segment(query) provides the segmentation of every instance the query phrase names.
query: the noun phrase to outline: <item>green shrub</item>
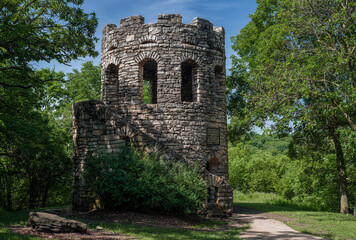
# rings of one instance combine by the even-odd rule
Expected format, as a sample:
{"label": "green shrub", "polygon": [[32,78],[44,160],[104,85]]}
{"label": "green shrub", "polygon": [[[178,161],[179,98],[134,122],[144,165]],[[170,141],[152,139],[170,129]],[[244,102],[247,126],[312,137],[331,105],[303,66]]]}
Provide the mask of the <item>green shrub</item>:
{"label": "green shrub", "polygon": [[284,170],[282,165],[290,159],[286,156],[281,154],[274,155],[270,152],[256,149],[254,153],[249,145],[244,146],[240,143],[235,146],[229,145],[229,183],[231,187],[245,193],[250,192],[277,192],[277,191],[281,176]]}
{"label": "green shrub", "polygon": [[94,196],[99,198],[104,208],[112,210],[118,209],[122,210],[126,209],[144,211],[162,211],[184,213],[188,214],[196,212],[202,205],[207,198],[206,185],[202,173],[198,171],[197,167],[193,168],[182,163],[173,163],[159,158],[156,154],[148,155],[138,152],[128,147],[122,146],[114,153],[98,152],[86,160],[84,168],[84,177],[85,183],[89,190]]}
{"label": "green shrub", "polygon": [[[283,149],[290,138],[283,139],[280,143],[275,138],[266,136],[255,136],[249,141],[245,143],[229,144],[229,182],[232,187],[242,193],[262,192],[269,193],[276,193],[284,199],[290,201],[301,204],[308,205],[318,210],[339,212],[340,203],[339,178],[337,167],[336,158],[333,148],[333,144],[331,140],[327,140],[322,144],[310,145],[291,144],[287,155],[283,152],[278,153],[278,148]],[[340,133],[344,140],[343,143],[347,173],[349,206],[352,212],[356,190],[356,151],[354,147],[356,133],[351,133],[350,129],[345,129]]]}

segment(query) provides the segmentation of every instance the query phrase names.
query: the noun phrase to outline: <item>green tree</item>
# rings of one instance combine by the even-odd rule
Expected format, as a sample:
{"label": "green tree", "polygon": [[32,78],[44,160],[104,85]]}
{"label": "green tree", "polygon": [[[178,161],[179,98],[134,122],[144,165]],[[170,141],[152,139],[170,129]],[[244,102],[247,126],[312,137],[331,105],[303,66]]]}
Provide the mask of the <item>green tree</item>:
{"label": "green tree", "polygon": [[[255,146],[253,139],[260,135],[255,135],[247,142],[245,144],[239,143],[235,145],[229,144],[229,183],[233,188],[245,193],[248,192],[270,192],[279,193],[281,189],[280,188],[281,180],[291,160],[286,155],[281,152],[276,153],[274,147],[267,147],[267,149],[262,149]],[[272,140],[272,137],[265,137],[269,140]]]}
{"label": "green tree", "polygon": [[55,60],[63,64],[68,64],[71,60],[86,56],[97,56],[94,43],[97,39],[94,35],[97,24],[97,20],[94,13],[88,14],[84,13],[82,9],[78,8],[83,2],[83,0],[7,0],[0,2],[0,22],[1,26],[0,35],[0,86],[7,87],[14,87],[29,88],[40,85],[44,83],[34,75],[34,64],[40,61],[48,61]]}
{"label": "green tree", "polygon": [[72,105],[76,102],[95,99],[100,99],[101,79],[101,70],[99,65],[95,66],[91,60],[82,64],[81,70],[74,69],[72,72],[65,74],[61,72],[57,73],[55,71],[48,69],[43,69],[39,72],[43,77],[43,79],[47,79],[51,78],[60,79],[60,81],[53,81],[45,83],[45,92],[41,101],[43,111],[50,117],[51,121],[59,130],[65,134],[69,145],[71,146],[72,140],[71,126],[72,118]]}
{"label": "green tree", "polygon": [[0,185],[6,191],[0,191],[0,204],[8,208],[35,207],[46,204],[49,198],[48,194],[67,180],[65,176],[70,170],[70,163],[69,152],[64,147],[66,140],[61,136],[62,132],[52,127],[51,118],[44,110],[44,100],[46,93],[46,84],[62,80],[63,74],[44,74],[40,71],[36,71],[34,66],[39,62],[55,60],[62,64],[67,64],[71,61],[80,57],[97,55],[94,43],[97,39],[94,35],[97,21],[94,13],[86,14],[79,7],[84,1],[78,0],[6,0],[0,2],[0,159]]}
{"label": "green tree", "polygon": [[[356,16],[355,12],[356,2],[345,0],[259,0],[255,13],[250,16],[251,20],[241,31],[237,36],[232,38],[233,48],[240,57],[233,57],[233,66],[232,71],[238,73],[239,77],[249,84],[249,89],[244,93],[257,124],[268,119],[274,122],[273,128],[280,133],[284,133],[292,131],[304,133],[309,132],[309,135],[317,134],[320,138],[327,138],[333,140],[339,177],[340,199],[340,212],[348,213],[346,164],[342,139],[340,135],[343,128],[347,128],[351,131],[356,131],[355,123],[356,119],[356,84],[355,80]],[[237,83],[234,88],[239,88]]]}

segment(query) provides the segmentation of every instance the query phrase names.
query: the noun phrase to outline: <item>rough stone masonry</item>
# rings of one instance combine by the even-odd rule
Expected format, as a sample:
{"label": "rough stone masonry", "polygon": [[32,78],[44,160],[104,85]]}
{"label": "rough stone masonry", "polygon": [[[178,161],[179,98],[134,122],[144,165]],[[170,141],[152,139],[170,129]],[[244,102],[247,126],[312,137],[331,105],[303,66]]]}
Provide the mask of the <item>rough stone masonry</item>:
{"label": "rough stone masonry", "polygon": [[[210,214],[230,216],[232,212],[232,190],[228,183],[227,126],[225,88],[225,33],[223,27],[215,27],[207,20],[195,17],[190,24],[183,24],[181,14],[163,14],[158,16],[158,23],[144,23],[144,18],[139,15],[121,19],[119,28],[113,24],[108,24],[104,27],[101,52],[102,56],[101,101],[95,100],[76,103],[73,107],[74,166],[72,204],[73,210],[85,211],[90,209],[94,200],[87,196],[81,176],[87,152],[102,148],[111,153],[121,144],[130,142],[132,146],[150,151],[158,149],[163,157],[183,161],[189,164],[198,163],[203,170],[208,183],[207,190],[207,208]],[[144,103],[144,83],[150,88],[149,103]]]}

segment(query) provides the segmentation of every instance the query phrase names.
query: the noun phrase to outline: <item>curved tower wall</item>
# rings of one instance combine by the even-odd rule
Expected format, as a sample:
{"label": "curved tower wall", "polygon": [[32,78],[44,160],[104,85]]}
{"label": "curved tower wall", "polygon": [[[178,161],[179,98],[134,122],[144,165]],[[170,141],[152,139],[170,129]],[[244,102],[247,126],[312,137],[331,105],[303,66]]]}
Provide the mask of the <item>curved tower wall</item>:
{"label": "curved tower wall", "polygon": [[[118,142],[114,135],[120,129],[138,146],[149,149],[154,145],[167,149],[167,156],[193,164],[198,164],[205,169],[205,174],[208,181],[208,206],[219,205],[225,209],[224,213],[228,215],[232,213],[232,191],[228,184],[227,126],[225,90],[225,35],[223,27],[215,27],[207,20],[195,17],[190,24],[183,24],[181,14],[164,14],[158,16],[158,23],[144,23],[143,16],[133,16],[120,20],[120,28],[113,24],[107,24],[103,30],[102,47],[102,81],[102,101],[116,116],[120,116],[127,123],[124,132],[118,123],[111,123],[110,131],[102,134],[112,134],[114,139]],[[80,105],[74,107],[76,119],[75,130],[80,131],[79,124],[84,126],[83,111],[89,111],[89,115],[98,110],[97,101],[96,107]],[[143,98],[143,82],[148,79],[151,86],[151,103],[145,104]],[[73,139],[78,150],[80,146],[93,140],[87,137],[85,141],[79,141],[78,137]],[[76,157],[81,160],[85,154],[79,150]],[[103,124],[110,123],[107,118]],[[77,175],[81,173],[78,166]],[[109,141],[104,144],[108,147]]]}

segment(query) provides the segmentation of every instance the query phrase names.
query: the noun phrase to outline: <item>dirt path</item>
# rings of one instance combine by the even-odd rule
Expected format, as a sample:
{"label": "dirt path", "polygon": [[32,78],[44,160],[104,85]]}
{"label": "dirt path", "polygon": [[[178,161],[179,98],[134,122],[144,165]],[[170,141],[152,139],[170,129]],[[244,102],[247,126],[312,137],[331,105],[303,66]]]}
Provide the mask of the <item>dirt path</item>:
{"label": "dirt path", "polygon": [[299,232],[291,228],[278,220],[288,220],[288,218],[278,215],[271,213],[265,213],[255,210],[238,207],[233,208],[236,216],[242,221],[250,223],[250,228],[245,231],[239,235],[240,238],[245,239],[256,239],[283,240],[321,240],[325,238],[323,238],[314,236]]}

